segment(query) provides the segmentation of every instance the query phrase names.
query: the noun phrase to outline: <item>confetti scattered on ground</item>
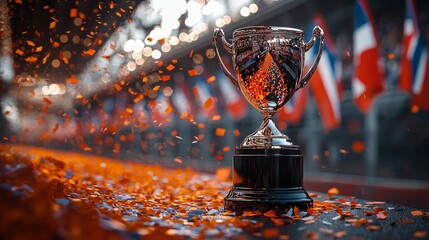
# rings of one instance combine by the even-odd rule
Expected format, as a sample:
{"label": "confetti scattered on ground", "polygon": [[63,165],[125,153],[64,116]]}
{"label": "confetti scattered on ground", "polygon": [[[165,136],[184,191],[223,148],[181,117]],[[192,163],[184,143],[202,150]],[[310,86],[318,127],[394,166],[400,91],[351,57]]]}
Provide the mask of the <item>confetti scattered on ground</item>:
{"label": "confetti scattered on ground", "polygon": [[2,197],[0,201],[0,235],[6,239],[31,238],[36,230],[43,239],[62,238],[89,238],[100,239],[105,237],[128,239],[150,238],[159,239],[230,239],[245,239],[259,237],[277,239],[381,239],[426,238],[429,224],[426,211],[380,202],[366,202],[355,198],[334,195],[328,198],[322,193],[310,193],[314,200],[314,207],[306,210],[296,208],[286,209],[282,212],[268,211],[245,211],[240,215],[223,209],[223,200],[231,185],[228,179],[230,169],[220,169],[216,175],[203,174],[190,170],[179,169],[175,170],[133,162],[123,162],[91,155],[68,153],[29,147],[0,145],[0,193]]}

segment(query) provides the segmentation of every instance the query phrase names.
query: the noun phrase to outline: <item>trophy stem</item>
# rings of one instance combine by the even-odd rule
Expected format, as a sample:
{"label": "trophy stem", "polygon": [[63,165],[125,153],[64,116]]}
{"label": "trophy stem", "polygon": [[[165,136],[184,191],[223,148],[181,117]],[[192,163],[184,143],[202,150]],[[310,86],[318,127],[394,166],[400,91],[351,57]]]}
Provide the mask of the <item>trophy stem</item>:
{"label": "trophy stem", "polygon": [[262,123],[259,127],[255,132],[245,138],[243,142],[240,146],[242,147],[261,148],[278,148],[292,146],[293,144],[290,138],[279,130],[273,120],[273,116],[276,112],[273,110],[265,110],[261,112],[263,119]]}

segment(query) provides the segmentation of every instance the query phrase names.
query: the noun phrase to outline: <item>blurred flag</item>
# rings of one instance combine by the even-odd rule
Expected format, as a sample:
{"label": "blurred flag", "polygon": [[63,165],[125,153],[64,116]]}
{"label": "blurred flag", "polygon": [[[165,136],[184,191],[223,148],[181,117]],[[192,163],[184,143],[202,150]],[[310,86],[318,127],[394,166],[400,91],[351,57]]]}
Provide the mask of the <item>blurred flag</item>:
{"label": "blurred flag", "polygon": [[428,69],[429,69],[427,57],[427,50],[419,29],[414,0],[406,0],[404,28],[403,47],[403,51],[401,65],[401,72],[399,84],[400,88],[411,93],[413,95],[412,102],[429,111],[429,74]]}
{"label": "blurred flag", "polygon": [[246,101],[244,97],[227,79],[225,75],[222,71],[218,71],[216,77],[219,84],[219,89],[225,102],[226,107],[227,111],[231,117],[235,120],[240,120],[246,116],[248,110],[248,106]]}
{"label": "blurred flag", "polygon": [[[341,119],[340,108],[340,96],[338,84],[341,81],[336,79],[338,75],[336,72],[338,67],[334,53],[334,46],[327,27],[321,15],[318,15],[314,18],[306,37],[308,41],[312,35],[312,29],[317,25],[323,29],[325,37],[325,45],[317,68],[309,83],[316,104],[320,113],[323,125],[326,131],[339,127]],[[317,39],[312,49],[310,50],[305,63],[307,69],[310,68],[313,62],[319,48],[319,39]]]}
{"label": "blurred flag", "polygon": [[368,113],[375,97],[383,92],[384,88],[384,80],[385,78],[384,71],[380,65],[380,55],[378,47],[378,38],[375,26],[366,0],[358,0],[354,9],[354,31],[353,35],[354,67],[355,72],[352,82],[352,89],[353,97],[358,108],[364,113]]}
{"label": "blurred flag", "polygon": [[191,121],[193,121],[194,108],[192,103],[191,96],[185,84],[185,80],[177,79],[175,82],[175,89],[173,95],[171,96],[173,105],[176,111],[180,116],[181,118],[185,118]]}
{"label": "blurred flag", "polygon": [[296,92],[295,93],[291,99],[286,103],[286,105],[281,108],[277,111],[278,117],[279,120],[283,120],[295,125],[299,124],[303,115],[305,111],[305,108],[307,104],[307,98],[308,98],[307,94],[308,89],[305,87],[300,90]]}
{"label": "blurred flag", "polygon": [[218,113],[216,101],[216,98],[215,98],[212,90],[208,84],[207,85],[206,79],[200,76],[198,76],[197,78],[196,76],[195,84],[193,88],[193,93],[197,101],[198,107],[201,109],[197,112],[199,113],[197,117],[201,118],[201,120],[204,120],[209,119]]}
{"label": "blurred flag", "polygon": [[123,126],[124,116],[125,111],[126,107],[126,101],[127,95],[121,92],[122,93],[117,93],[115,97],[113,113],[112,112],[111,122],[114,126],[116,130],[121,126]]}
{"label": "blurred flag", "polygon": [[147,110],[147,106],[146,101],[144,98],[133,105],[133,114],[134,122],[139,125],[145,123],[149,123],[150,115],[149,111]]}
{"label": "blurred flag", "polygon": [[160,123],[165,123],[170,121],[170,114],[172,113],[173,109],[168,98],[162,94],[158,94],[157,98],[154,100],[150,101],[148,105],[154,122],[159,124]]}

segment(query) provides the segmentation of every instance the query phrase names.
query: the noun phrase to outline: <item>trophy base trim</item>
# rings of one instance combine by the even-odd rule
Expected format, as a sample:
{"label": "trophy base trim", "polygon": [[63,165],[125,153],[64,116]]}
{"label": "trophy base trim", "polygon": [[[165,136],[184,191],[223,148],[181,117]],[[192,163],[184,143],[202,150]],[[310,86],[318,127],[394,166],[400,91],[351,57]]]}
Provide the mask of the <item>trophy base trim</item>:
{"label": "trophy base trim", "polygon": [[289,208],[296,207],[301,210],[307,209],[312,207],[313,201],[304,188],[294,188],[272,189],[255,189],[249,188],[233,187],[225,199],[225,209],[240,213],[246,210],[250,210],[267,211],[272,209],[277,212],[286,212]]}

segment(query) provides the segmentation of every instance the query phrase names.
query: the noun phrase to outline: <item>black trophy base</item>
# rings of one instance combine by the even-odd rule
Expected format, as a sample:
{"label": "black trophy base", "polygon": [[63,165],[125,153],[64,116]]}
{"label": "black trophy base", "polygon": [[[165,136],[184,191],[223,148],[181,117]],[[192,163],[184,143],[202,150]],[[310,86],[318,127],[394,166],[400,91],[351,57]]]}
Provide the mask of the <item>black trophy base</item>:
{"label": "black trophy base", "polygon": [[280,212],[285,211],[292,207],[297,207],[301,210],[311,208],[314,202],[303,187],[303,158],[299,146],[292,146],[287,148],[271,149],[237,148],[233,158],[233,187],[225,199],[225,209],[237,212],[241,212],[245,210],[255,210],[264,211],[272,209]]}

